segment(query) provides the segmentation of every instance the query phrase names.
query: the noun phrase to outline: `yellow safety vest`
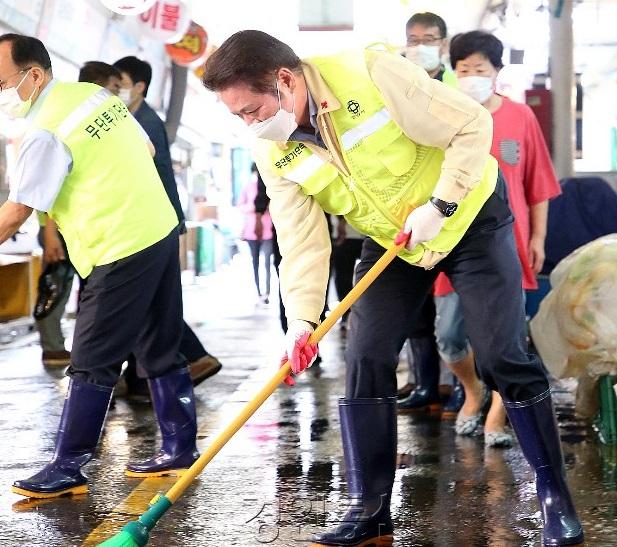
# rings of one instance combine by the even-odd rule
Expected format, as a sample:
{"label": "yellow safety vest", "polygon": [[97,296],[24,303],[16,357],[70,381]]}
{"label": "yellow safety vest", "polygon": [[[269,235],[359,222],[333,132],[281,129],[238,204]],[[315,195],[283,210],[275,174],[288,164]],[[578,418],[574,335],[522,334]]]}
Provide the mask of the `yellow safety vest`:
{"label": "yellow safety vest", "polygon": [[[391,117],[380,93],[369,76],[364,55],[356,52],[341,55],[309,59],[343,107],[329,113],[347,166],[352,176],[346,177],[332,163],[324,161],[303,143],[289,141],[283,148],[274,142],[270,149],[270,161],[276,174],[301,186],[304,193],[315,198],[326,212],[336,215],[343,215],[356,230],[369,236],[384,247],[389,247],[411,210],[429,200],[440,176],[444,153],[441,149],[420,145],[409,139]],[[455,247],[495,188],[497,173],[497,161],[489,155],[482,179],[461,202],[455,215],[446,219],[443,228],[437,237],[415,247],[413,251],[403,251],[400,256],[410,263],[422,265],[422,257],[427,250],[444,256]]]}
{"label": "yellow safety vest", "polygon": [[[120,99],[95,84],[58,82],[50,91],[33,120],[34,126],[52,132],[66,145],[72,155],[72,168],[62,185],[59,193],[48,214],[58,225],[67,245],[71,262],[82,278],[88,276],[94,267],[107,264],[134,254],[162,240],[178,223],[174,210],[166,194],[139,126]],[[44,165],[41,174],[44,180]]]}
{"label": "yellow safety vest", "polygon": [[451,86],[449,87],[457,88],[459,87],[458,82],[458,80],[455,73],[451,70],[447,68],[445,68],[442,76],[442,80],[441,81],[445,84]]}

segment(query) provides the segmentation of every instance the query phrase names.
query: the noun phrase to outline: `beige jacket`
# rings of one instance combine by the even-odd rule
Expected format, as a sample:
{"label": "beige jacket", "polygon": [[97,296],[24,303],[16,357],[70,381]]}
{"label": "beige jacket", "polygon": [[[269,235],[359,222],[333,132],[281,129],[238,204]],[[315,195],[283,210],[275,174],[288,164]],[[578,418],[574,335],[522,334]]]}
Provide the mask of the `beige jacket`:
{"label": "beige jacket", "polygon": [[[445,150],[441,176],[432,195],[446,201],[460,202],[481,179],[492,140],[492,118],[486,109],[463,93],[429,77],[423,69],[401,56],[383,52],[371,55],[368,64],[369,73],[376,86],[381,92],[392,118],[409,138],[416,143]],[[258,140],[255,153],[256,162],[270,198],[270,209],[283,259],[280,268],[281,290],[288,320],[299,319],[317,323],[324,305],[326,284],[328,279],[331,244],[324,213],[316,201],[304,193],[298,185],[278,176],[274,167],[269,160],[272,142]],[[304,142],[312,151],[323,159],[332,162],[343,175],[350,176],[328,113],[341,108],[341,104],[324,82],[315,66],[303,61],[302,67],[308,90],[318,107],[317,125],[327,149]]]}

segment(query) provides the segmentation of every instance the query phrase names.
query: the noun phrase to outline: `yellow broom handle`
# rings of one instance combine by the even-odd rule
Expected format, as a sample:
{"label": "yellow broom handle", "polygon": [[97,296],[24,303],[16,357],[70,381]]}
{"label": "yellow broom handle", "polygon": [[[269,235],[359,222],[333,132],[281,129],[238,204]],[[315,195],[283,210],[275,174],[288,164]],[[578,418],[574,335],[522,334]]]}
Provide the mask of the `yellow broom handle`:
{"label": "yellow broom handle", "polygon": [[[291,372],[290,363],[286,362],[252,400],[248,402],[237,416],[213,441],[207,449],[164,495],[173,504],[213,458],[233,436],[268,398]],[[308,343],[318,343],[330,329],[361,295],[366,289],[397,255],[406,243],[406,239],[391,246],[382,256],[357,283],[350,292],[317,328],[309,339]]]}

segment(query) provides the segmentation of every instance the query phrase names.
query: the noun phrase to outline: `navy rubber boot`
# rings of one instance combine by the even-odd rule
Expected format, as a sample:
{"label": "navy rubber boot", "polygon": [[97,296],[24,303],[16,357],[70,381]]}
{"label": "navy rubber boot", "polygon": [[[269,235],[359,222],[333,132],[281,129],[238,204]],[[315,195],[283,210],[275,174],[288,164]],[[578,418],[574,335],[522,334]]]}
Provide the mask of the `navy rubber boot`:
{"label": "navy rubber boot", "polygon": [[28,479],[15,481],[12,487],[13,492],[24,496],[36,498],[51,498],[71,494],[85,494],[87,490],[87,480],[80,468],[92,458],[98,442],[109,405],[113,388],[100,386],[71,378],[57,435],[55,453],[51,461],[39,472]]}
{"label": "navy rubber boot", "polygon": [[442,410],[442,417],[447,418],[455,418],[465,401],[465,392],[463,386],[455,376],[451,393]]}
{"label": "navy rubber boot", "polygon": [[520,402],[503,401],[511,424],[517,436],[524,455],[535,472],[536,478],[536,489],[543,518],[543,545],[547,547],[582,545],[584,538],[583,530],[579,520],[567,485],[559,435],[550,390],[548,390],[534,398]]}
{"label": "navy rubber boot", "polygon": [[440,372],[439,357],[434,336],[423,336],[408,339],[410,346],[416,380],[416,386],[406,398],[398,400],[398,412],[411,412],[423,410],[435,411],[440,410],[439,381]]}
{"label": "navy rubber boot", "polygon": [[[339,406],[343,447],[345,458],[347,482],[350,502],[348,510],[341,523],[334,531],[316,535],[313,539],[313,546],[369,546],[382,547],[391,546],[393,541],[393,527],[390,515],[390,501],[395,472],[397,435],[396,430],[396,397],[389,398],[357,399],[340,399]],[[370,439],[366,436],[370,431]]]}
{"label": "navy rubber boot", "polygon": [[128,463],[125,473],[129,476],[138,477],[157,477],[169,475],[180,475],[193,464],[199,456],[196,446],[197,424],[192,380],[188,368],[183,368],[153,379],[148,380],[150,387],[153,405],[158,421],[162,437],[162,446],[158,453],[152,458],[142,462]]}

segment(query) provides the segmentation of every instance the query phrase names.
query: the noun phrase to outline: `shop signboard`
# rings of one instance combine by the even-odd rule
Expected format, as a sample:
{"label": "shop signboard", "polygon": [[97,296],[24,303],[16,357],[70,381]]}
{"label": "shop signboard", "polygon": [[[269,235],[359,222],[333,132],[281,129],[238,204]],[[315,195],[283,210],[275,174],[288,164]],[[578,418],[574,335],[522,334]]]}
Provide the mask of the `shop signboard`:
{"label": "shop signboard", "polygon": [[171,44],[166,44],[165,48],[168,54],[175,63],[181,66],[189,66],[201,59],[205,54],[208,42],[208,36],[204,28],[195,22],[191,22],[190,27],[179,42]]}
{"label": "shop signboard", "polygon": [[191,22],[189,6],[180,0],[156,0],[150,9],[141,14],[136,17],[139,33],[154,40],[166,43],[174,43],[181,39],[189,28]]}

